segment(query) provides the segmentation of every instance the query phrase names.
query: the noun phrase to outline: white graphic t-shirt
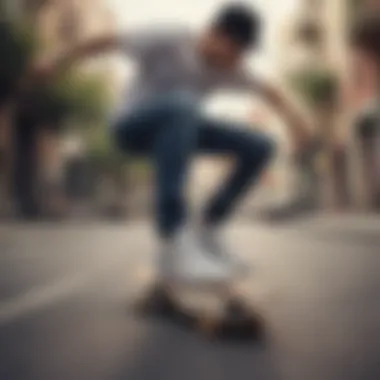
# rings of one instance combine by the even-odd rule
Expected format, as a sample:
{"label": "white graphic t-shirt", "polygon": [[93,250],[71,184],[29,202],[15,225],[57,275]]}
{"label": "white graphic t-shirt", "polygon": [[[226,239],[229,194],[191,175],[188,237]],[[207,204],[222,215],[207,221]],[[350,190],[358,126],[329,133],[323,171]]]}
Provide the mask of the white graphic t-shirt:
{"label": "white graphic t-shirt", "polygon": [[217,90],[248,91],[253,90],[253,79],[244,68],[234,71],[223,71],[207,67],[197,55],[196,42],[196,35],[183,27],[165,28],[147,29],[132,33],[128,33],[120,39],[126,56],[136,62],[138,70],[136,79],[133,84],[129,86],[116,113],[116,120],[122,118],[145,101],[169,92],[177,92],[192,96],[195,100],[200,101],[204,97]]}

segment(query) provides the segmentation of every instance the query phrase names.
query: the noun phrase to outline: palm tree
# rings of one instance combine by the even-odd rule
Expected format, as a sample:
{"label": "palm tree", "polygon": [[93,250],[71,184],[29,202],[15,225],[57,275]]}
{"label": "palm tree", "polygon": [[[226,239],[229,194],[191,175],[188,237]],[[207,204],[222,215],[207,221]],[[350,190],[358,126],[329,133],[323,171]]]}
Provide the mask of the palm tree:
{"label": "palm tree", "polygon": [[[310,190],[315,193],[310,195],[314,202],[319,202],[318,189],[325,189],[324,195],[331,194],[334,190],[333,180],[334,176],[333,164],[334,144],[334,117],[337,110],[338,88],[338,80],[336,75],[332,71],[324,69],[304,69],[291,76],[291,84],[307,103],[312,112],[317,125],[317,134],[315,147],[320,148],[308,153],[315,153],[309,154],[306,161],[304,156],[300,161],[303,165],[304,171],[308,175],[310,182]],[[323,163],[323,166],[318,167],[318,163]]]}

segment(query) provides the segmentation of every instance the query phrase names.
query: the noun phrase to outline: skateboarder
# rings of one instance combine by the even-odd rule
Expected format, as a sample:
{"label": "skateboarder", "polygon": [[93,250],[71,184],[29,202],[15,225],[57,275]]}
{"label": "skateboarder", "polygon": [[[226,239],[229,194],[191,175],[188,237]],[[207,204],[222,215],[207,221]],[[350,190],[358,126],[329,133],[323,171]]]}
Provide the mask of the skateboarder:
{"label": "skateboarder", "polygon": [[[118,147],[123,150],[152,157],[157,176],[157,228],[162,246],[158,256],[162,280],[171,279],[173,275],[198,279],[206,278],[228,279],[240,264],[235,257],[228,254],[218,242],[217,228],[231,213],[237,202],[258,178],[268,164],[274,153],[274,143],[261,132],[250,131],[223,120],[215,120],[204,115],[201,108],[207,96],[219,90],[227,90],[258,94],[278,111],[289,126],[297,147],[306,143],[309,137],[308,123],[300,112],[275,88],[261,81],[245,68],[244,58],[260,44],[263,24],[258,14],[247,6],[234,3],[222,8],[202,33],[190,31],[182,27],[163,27],[153,25],[142,30],[127,33],[121,36],[103,36],[76,46],[49,62],[37,65],[36,72],[43,76],[67,67],[84,58],[108,51],[119,50],[137,63],[138,72],[136,80],[124,97],[112,121],[112,133]],[[198,233],[187,228],[185,190],[186,176],[192,157],[199,152],[233,156],[237,160],[234,170],[205,208]],[[183,265],[175,266],[175,261],[179,256]]]}

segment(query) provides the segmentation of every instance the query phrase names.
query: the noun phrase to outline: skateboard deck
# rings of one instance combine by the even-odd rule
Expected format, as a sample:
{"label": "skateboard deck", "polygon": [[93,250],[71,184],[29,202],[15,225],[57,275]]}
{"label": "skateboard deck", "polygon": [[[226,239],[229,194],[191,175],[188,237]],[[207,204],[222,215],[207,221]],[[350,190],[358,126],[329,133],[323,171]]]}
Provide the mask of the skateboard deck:
{"label": "skateboard deck", "polygon": [[232,338],[255,340],[262,338],[263,326],[263,319],[251,304],[248,292],[244,292],[244,280],[238,279],[236,281],[220,282],[173,282],[162,287],[156,284],[151,284],[146,295],[137,302],[138,309],[146,314],[156,316],[196,331],[211,339]]}

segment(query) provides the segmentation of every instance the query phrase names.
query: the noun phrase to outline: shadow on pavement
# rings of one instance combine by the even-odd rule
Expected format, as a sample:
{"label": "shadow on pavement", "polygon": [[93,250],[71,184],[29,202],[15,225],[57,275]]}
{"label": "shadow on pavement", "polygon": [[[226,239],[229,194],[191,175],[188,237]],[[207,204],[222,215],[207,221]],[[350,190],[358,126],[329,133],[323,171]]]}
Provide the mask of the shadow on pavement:
{"label": "shadow on pavement", "polygon": [[227,345],[225,342],[208,341],[188,331],[177,329],[158,323],[146,338],[145,343],[139,349],[133,362],[120,369],[113,379],[118,380],[126,379],[131,380],[154,380],[158,379],[173,380],[190,380],[199,379],[222,380],[237,379],[242,380],[255,378],[265,380],[274,380],[279,378],[275,373],[273,364],[269,350],[257,345],[248,345],[230,341]]}

